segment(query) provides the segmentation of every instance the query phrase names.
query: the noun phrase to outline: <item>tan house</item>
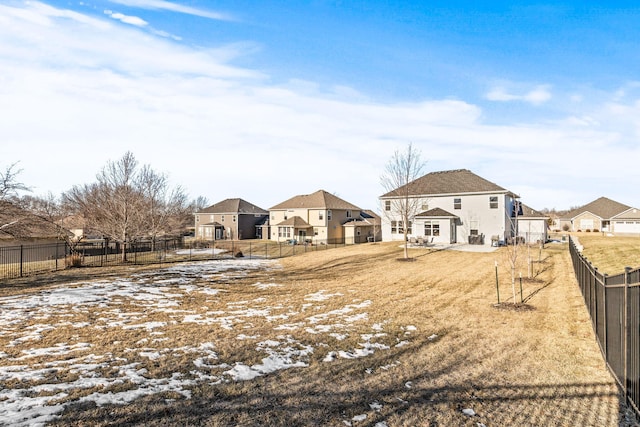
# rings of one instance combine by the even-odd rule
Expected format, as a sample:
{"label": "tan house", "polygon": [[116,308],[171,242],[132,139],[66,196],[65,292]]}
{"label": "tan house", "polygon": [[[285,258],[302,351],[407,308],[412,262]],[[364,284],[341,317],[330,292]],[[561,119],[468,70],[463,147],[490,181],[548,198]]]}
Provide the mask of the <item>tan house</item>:
{"label": "tan house", "polygon": [[270,234],[272,241],[288,241],[294,243],[335,243],[339,242],[356,243],[367,241],[367,236],[375,236],[373,216],[362,211],[359,207],[323,190],[319,190],[311,194],[296,196],[272,207],[269,210]]}
{"label": "tan house", "polygon": [[263,209],[240,198],[232,198],[224,200],[195,213],[195,235],[196,239],[205,240],[216,240],[231,239],[235,240],[246,239],[263,238],[260,234],[262,230],[260,226],[268,217],[268,211]]}
{"label": "tan house", "polygon": [[563,215],[560,219],[560,229],[564,231],[596,231],[609,232],[619,234],[633,234],[640,233],[640,211],[637,209],[612,200],[605,197],[601,197],[581,207],[572,210]]}

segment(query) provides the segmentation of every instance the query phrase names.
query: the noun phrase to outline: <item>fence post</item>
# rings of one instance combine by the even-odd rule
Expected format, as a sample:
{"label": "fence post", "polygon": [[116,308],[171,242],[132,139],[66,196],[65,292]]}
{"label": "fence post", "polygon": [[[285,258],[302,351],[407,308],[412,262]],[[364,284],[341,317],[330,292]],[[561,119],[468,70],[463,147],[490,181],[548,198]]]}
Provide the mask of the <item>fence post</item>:
{"label": "fence post", "polygon": [[20,245],[20,267],[19,269],[20,273],[20,277],[23,277],[23,245]]}
{"label": "fence post", "polygon": [[628,375],[628,349],[629,333],[628,329],[629,305],[628,293],[630,282],[630,273],[632,269],[631,267],[625,267],[624,278],[624,311],[623,328],[624,332],[623,355],[623,367],[624,393],[625,405],[628,401],[628,390],[629,386]]}
{"label": "fence post", "polygon": [[498,263],[499,262],[495,261],[495,269],[496,283],[497,297],[497,301],[499,305],[500,303],[499,287],[498,274]]}
{"label": "fence post", "polygon": [[60,242],[56,241],[55,262],[55,271],[59,270],[58,269],[58,265],[59,249],[59,243]]}
{"label": "fence post", "polygon": [[603,320],[604,324],[603,331],[604,334],[602,346],[604,350],[605,358],[605,362],[609,360],[608,357],[607,333],[608,329],[607,314],[607,284],[608,274],[603,274],[603,309],[604,311],[603,316]]}

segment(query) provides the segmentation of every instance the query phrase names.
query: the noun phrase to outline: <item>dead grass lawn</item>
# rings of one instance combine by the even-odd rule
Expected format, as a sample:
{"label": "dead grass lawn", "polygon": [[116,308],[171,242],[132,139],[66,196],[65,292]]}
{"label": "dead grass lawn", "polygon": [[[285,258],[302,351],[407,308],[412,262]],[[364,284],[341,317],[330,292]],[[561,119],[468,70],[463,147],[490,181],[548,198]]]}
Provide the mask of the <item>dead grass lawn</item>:
{"label": "dead grass lawn", "polygon": [[[501,261],[501,253],[474,253],[412,249],[413,262],[398,261],[403,251],[394,243],[359,245],[305,254],[280,260],[283,268],[234,279],[233,291],[218,294],[220,307],[240,301],[280,301],[289,324],[305,322],[314,314],[300,310],[309,295],[320,291],[337,296],[322,302],[323,313],[368,300],[366,320],[345,326],[346,338],[339,340],[332,334],[298,330],[295,340],[320,349],[324,347],[354,349],[362,342],[362,334],[371,333],[371,324],[383,325],[385,334],[376,341],[390,348],[365,357],[325,362],[319,349],[310,354],[307,367],[286,369],[248,381],[196,384],[189,399],[170,393],[147,396],[126,405],[96,406],[88,403],[70,406],[54,425],[122,425],[295,426],[300,425],[365,426],[621,426],[618,388],[606,369],[572,271],[567,245],[545,248],[536,280],[524,280],[524,294],[529,310],[502,310],[495,307],[496,297],[494,261]],[[216,325],[170,323],[174,319],[162,312],[148,312],[148,321],[167,322],[164,345],[175,348],[213,340],[220,359],[256,362],[265,354],[256,352],[255,341],[237,339],[239,330],[228,330]],[[93,343],[92,353],[103,351],[124,355],[149,337],[148,330],[136,329],[118,333],[72,328],[52,330],[43,335],[43,347],[69,341],[69,336],[81,334],[80,341]],[[143,360],[151,377],[192,370],[192,361],[182,352],[171,359],[154,362]],[[39,276],[0,288],[1,295],[38,291],[48,287],[46,276]],[[275,335],[272,322],[255,318],[244,322],[242,332],[265,339]],[[194,295],[181,303],[180,310],[213,310],[205,295]],[[509,303],[511,288],[508,270],[500,266],[501,297]],[[88,313],[78,313],[72,322],[98,322]],[[258,282],[280,284],[284,286],[260,290],[248,285]],[[141,307],[123,302],[121,311],[139,311]],[[77,281],[83,270],[67,272]],[[23,348],[13,347],[10,354],[17,357]],[[464,415],[462,409],[474,409],[474,416]],[[28,288],[34,280],[38,288]],[[114,273],[129,274],[125,269]]]}

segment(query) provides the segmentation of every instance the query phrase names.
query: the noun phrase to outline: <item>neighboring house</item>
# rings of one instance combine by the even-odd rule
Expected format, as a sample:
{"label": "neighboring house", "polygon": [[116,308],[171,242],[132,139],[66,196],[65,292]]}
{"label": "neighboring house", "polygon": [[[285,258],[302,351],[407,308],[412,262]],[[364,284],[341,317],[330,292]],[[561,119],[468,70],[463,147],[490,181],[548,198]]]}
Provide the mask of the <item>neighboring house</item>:
{"label": "neighboring house", "polygon": [[365,210],[360,212],[360,216],[349,221],[344,224],[345,241],[355,243],[372,242],[381,241],[381,217],[370,210]]}
{"label": "neighboring house", "polygon": [[520,210],[517,217],[517,235],[523,238],[525,243],[529,244],[536,243],[543,243],[547,241],[548,233],[548,223],[549,217],[537,211],[522,203],[520,205]]}
{"label": "neighboring house", "polygon": [[[465,169],[429,173],[408,184],[410,191],[410,197],[420,207],[419,211],[407,225],[409,236],[413,238],[425,237],[429,243],[469,243],[490,245],[492,241],[504,241],[514,236],[516,232],[515,217],[518,195]],[[402,197],[404,186],[380,196],[380,201],[383,214],[382,225],[382,236],[384,241],[403,240],[404,224],[393,207]]]}
{"label": "neighboring house", "polygon": [[364,213],[359,207],[323,190],[319,190],[311,194],[296,196],[272,207],[269,210],[271,241],[295,241],[299,243],[335,243],[339,242],[356,243],[367,240],[369,236],[374,236],[375,223],[373,215]]}
{"label": "neighboring house", "polygon": [[263,223],[268,216],[268,211],[239,198],[230,198],[217,203],[195,213],[195,235],[196,239],[207,240],[212,240],[233,239],[235,240],[246,239],[263,238],[260,234],[262,229],[259,225]]}
{"label": "neighboring house", "polygon": [[601,197],[591,202],[568,212],[560,217],[560,229],[564,231],[600,231],[621,234],[636,233],[640,234],[640,211],[637,209],[612,200],[605,197]]}

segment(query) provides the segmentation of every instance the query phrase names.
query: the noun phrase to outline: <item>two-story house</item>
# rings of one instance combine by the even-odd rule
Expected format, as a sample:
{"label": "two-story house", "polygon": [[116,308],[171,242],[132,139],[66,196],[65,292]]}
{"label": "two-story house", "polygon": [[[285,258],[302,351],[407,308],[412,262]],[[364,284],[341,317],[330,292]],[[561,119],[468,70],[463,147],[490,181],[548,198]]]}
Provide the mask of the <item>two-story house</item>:
{"label": "two-story house", "polygon": [[519,198],[516,194],[465,169],[429,173],[406,185],[380,196],[382,214],[382,237],[384,241],[403,240],[405,227],[397,208],[406,194],[404,190],[409,189],[409,197],[416,208],[410,221],[406,225],[409,237],[425,237],[428,241],[436,243],[469,243],[490,245],[492,241],[506,241],[516,235],[517,223],[517,215],[520,211]]}
{"label": "two-story house", "polygon": [[261,238],[260,232],[262,231],[261,224],[265,222],[268,217],[268,211],[263,209],[240,198],[230,198],[217,203],[195,213],[195,238],[203,240],[212,240],[233,239],[235,240]]}
{"label": "two-story house", "polygon": [[359,237],[373,236],[375,232],[375,223],[372,216],[363,214],[359,207],[323,190],[319,190],[311,194],[295,196],[270,208],[269,213],[271,240],[276,241],[294,241],[300,243],[325,243],[344,242],[346,237],[345,224],[349,227],[349,233]]}

